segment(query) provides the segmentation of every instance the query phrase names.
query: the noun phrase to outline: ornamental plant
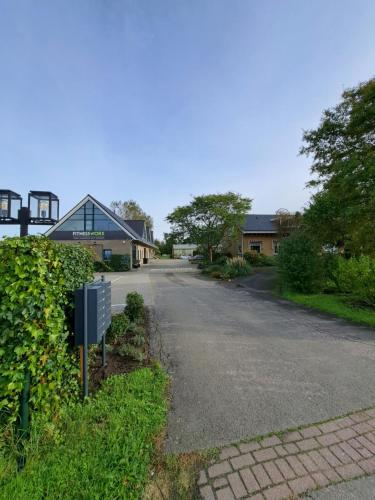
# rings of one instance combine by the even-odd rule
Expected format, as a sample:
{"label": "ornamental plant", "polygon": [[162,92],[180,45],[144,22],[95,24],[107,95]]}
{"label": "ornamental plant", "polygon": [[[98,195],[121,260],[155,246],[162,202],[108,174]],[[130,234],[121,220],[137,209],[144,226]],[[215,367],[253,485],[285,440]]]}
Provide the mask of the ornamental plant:
{"label": "ornamental plant", "polygon": [[142,295],[137,292],[129,292],[126,297],[126,302],[125,313],[131,321],[135,321],[135,322],[143,318],[144,312],[144,300]]}
{"label": "ornamental plant", "polygon": [[0,242],[0,421],[2,425],[16,422],[19,414],[20,396],[23,388],[26,371],[30,374],[31,383],[29,404],[31,412],[42,412],[49,416],[53,415],[62,404],[78,394],[78,377],[79,373],[75,357],[71,351],[67,342],[69,334],[69,319],[72,309],[72,293],[81,283],[92,279],[93,266],[90,254],[83,248],[58,244],[44,237],[32,236],[21,238],[7,238]]}

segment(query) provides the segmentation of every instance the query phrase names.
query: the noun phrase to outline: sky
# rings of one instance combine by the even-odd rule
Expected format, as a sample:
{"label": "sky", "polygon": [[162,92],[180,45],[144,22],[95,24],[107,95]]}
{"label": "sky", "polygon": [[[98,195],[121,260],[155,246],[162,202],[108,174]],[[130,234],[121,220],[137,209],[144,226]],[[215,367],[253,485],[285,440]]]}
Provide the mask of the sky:
{"label": "sky", "polygon": [[[303,130],[317,127],[323,110],[338,103],[343,90],[375,76],[375,2],[370,0],[55,0],[0,0],[0,188],[19,192],[27,203],[28,190],[48,190],[59,195],[61,216],[89,193],[106,205],[115,200],[135,199],[154,219],[156,236],[161,237],[169,228],[164,219],[176,206],[189,203],[194,195],[234,191],[253,199],[252,213],[272,213],[278,209],[300,210],[307,204],[310,194],[306,187],[311,159],[299,155]],[[17,233],[17,226],[0,226],[0,235]]]}

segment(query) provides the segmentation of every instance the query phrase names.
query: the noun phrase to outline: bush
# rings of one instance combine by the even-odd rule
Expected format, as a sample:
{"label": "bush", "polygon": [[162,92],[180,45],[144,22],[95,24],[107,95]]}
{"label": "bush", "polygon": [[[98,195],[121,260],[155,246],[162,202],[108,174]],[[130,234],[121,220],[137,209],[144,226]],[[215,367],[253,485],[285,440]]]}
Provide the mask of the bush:
{"label": "bush", "polygon": [[120,272],[129,271],[130,269],[130,257],[127,255],[112,255],[110,260],[109,263],[111,270],[115,272]]}
{"label": "bush", "polygon": [[375,259],[367,256],[362,256],[358,258],[354,258],[346,259],[339,255],[336,259],[336,266],[332,272],[332,281],[336,284],[338,292],[349,294],[356,302],[361,303],[367,306],[375,307]]}
{"label": "bush", "polygon": [[251,266],[246,260],[241,257],[234,257],[232,258],[228,258],[226,263],[223,269],[223,277],[227,279],[231,279],[237,277],[246,276],[251,273]]}
{"label": "bush", "polygon": [[120,347],[119,351],[118,351],[120,355],[125,357],[129,357],[138,362],[143,362],[145,357],[144,353],[139,350],[134,346],[129,344],[125,344]]}
{"label": "bush", "polygon": [[275,257],[267,256],[261,253],[253,252],[245,252],[244,254],[244,258],[250,265],[255,266],[272,266],[276,265],[276,261]]}
{"label": "bush", "polygon": [[73,290],[84,282],[92,279],[93,266],[91,256],[85,249],[78,246],[58,244],[44,237],[31,236],[22,238],[7,238],[0,243],[0,417],[1,424],[8,424],[16,421],[19,413],[20,395],[22,391],[26,372],[30,373],[31,380],[30,395],[30,412],[44,412],[48,417],[55,413],[63,402],[78,394],[78,378],[79,372],[75,359],[69,351],[67,339],[69,335],[69,321],[73,309],[72,302]]}
{"label": "bush", "polygon": [[144,313],[144,300],[142,295],[136,292],[131,292],[127,294],[125,312],[128,316],[131,321],[137,321],[143,317]]}
{"label": "bush", "polygon": [[111,324],[107,331],[106,336],[106,341],[110,344],[115,343],[118,339],[120,337],[126,333],[129,329],[130,321],[127,315],[122,313],[112,316]]}
{"label": "bush", "polygon": [[281,284],[283,288],[303,293],[311,293],[320,289],[322,275],[321,260],[318,249],[315,243],[308,235],[301,231],[295,231],[289,237],[282,240],[280,244],[279,254],[277,259],[279,271],[281,278]]}
{"label": "bush", "polygon": [[101,261],[95,261],[94,264],[94,268],[95,272],[109,272],[111,271],[111,267],[110,266],[107,262]]}

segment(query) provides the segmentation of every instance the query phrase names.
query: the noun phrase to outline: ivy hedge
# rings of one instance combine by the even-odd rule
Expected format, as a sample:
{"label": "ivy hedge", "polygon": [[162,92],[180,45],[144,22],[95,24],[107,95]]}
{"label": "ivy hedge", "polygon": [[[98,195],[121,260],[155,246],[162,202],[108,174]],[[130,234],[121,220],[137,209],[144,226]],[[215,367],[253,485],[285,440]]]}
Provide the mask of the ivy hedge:
{"label": "ivy hedge", "polygon": [[5,238],[0,243],[0,425],[5,425],[16,422],[19,414],[20,397],[27,369],[31,378],[30,401],[30,411],[41,411],[48,416],[52,415],[63,402],[67,402],[78,394],[79,386],[78,382],[79,372],[77,362],[68,341],[71,330],[71,324],[73,291],[85,281],[90,281],[93,276],[93,264],[91,255],[86,249],[76,246],[58,244],[44,237],[35,236],[20,238]]}

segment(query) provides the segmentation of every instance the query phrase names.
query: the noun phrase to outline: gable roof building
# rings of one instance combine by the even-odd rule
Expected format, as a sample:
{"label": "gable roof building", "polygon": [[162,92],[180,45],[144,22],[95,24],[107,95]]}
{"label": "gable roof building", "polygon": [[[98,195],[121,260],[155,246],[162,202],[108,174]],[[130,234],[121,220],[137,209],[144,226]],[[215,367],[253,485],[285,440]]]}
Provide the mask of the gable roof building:
{"label": "gable roof building", "polygon": [[88,194],[50,229],[45,234],[50,238],[65,243],[81,244],[93,250],[98,260],[109,260],[113,254],[129,256],[131,266],[138,262],[145,263],[154,255],[155,246],[153,240],[153,234],[146,226],[145,221],[125,221],[106,206],[92,196]]}

